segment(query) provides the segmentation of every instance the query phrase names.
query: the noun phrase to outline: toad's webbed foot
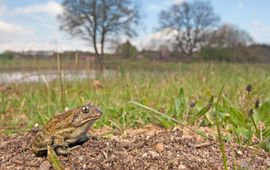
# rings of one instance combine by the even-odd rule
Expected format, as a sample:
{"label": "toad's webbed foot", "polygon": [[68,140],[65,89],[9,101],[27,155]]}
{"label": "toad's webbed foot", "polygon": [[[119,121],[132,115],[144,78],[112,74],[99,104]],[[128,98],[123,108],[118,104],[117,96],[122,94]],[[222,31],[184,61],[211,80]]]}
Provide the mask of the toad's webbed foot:
{"label": "toad's webbed foot", "polygon": [[71,150],[69,148],[65,147],[57,147],[55,150],[55,151],[57,154],[58,155],[64,155],[65,156],[71,153]]}

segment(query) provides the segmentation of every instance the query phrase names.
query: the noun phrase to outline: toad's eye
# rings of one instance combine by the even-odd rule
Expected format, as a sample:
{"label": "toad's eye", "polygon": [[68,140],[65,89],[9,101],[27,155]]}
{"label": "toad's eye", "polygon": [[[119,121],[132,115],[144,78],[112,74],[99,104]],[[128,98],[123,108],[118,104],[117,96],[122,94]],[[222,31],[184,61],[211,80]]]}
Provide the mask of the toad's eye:
{"label": "toad's eye", "polygon": [[89,107],[85,106],[84,105],[81,109],[82,113],[89,113],[90,110]]}

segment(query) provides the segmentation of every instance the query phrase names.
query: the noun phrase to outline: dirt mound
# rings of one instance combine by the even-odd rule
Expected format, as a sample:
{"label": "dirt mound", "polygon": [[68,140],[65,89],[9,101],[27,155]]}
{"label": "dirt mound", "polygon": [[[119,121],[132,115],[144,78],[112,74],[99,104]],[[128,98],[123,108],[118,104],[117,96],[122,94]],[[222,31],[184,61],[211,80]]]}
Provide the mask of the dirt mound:
{"label": "dirt mound", "polygon": [[[130,136],[122,137],[115,137],[111,139],[100,137],[94,137],[66,157],[61,155],[59,158],[66,169],[223,169],[223,163],[219,146],[217,142],[212,142],[199,140],[192,136],[183,135],[182,130],[176,129],[174,130],[165,130],[156,132],[149,134],[145,133],[141,133]],[[5,136],[0,139],[0,169],[36,169],[40,168],[47,169],[50,167],[46,157],[35,157],[30,150],[30,144],[33,136],[30,132],[25,134],[8,137]],[[267,169],[270,165],[270,154],[262,150],[243,147],[233,144],[227,144],[226,149],[228,160],[228,164],[232,169],[235,165],[239,168],[256,169]]]}

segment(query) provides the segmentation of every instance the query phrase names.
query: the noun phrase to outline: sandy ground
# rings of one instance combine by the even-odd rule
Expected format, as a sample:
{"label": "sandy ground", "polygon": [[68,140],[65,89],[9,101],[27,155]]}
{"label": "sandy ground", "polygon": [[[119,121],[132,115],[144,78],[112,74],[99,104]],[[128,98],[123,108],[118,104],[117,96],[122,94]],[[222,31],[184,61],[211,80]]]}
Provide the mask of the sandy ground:
{"label": "sandy ground", "polygon": [[[60,160],[66,169],[223,169],[223,163],[221,154],[218,143],[214,141],[206,141],[201,139],[195,135],[179,129],[167,130],[151,130],[148,128],[128,131],[120,136],[115,135],[109,138],[101,137],[98,131],[94,133],[97,137],[92,137],[89,141],[85,143],[80,147],[72,151],[71,155],[65,156],[59,156]],[[30,151],[30,146],[34,133],[34,131],[22,134],[17,134],[13,136],[2,136],[0,140],[0,169],[40,169],[45,170],[52,169],[46,157],[37,157]],[[225,145],[228,159],[228,163],[231,170],[235,166],[244,169],[266,169],[270,167],[270,154],[262,150],[241,146],[232,143]]]}

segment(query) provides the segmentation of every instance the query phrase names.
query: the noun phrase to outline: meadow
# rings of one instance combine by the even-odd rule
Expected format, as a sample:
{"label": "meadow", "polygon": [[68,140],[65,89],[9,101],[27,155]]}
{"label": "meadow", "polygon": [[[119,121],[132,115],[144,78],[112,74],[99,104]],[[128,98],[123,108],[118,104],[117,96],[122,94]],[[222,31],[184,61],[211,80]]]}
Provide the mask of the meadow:
{"label": "meadow", "polygon": [[[237,142],[244,145],[253,145],[261,147],[267,150],[270,149],[270,116],[270,69],[268,64],[239,64],[217,63],[194,63],[166,62],[142,60],[143,61],[117,60],[117,62],[108,61],[104,64],[107,71],[112,73],[97,81],[92,78],[79,79],[75,76],[73,80],[63,78],[60,73],[69,67],[73,63],[63,62],[61,67],[57,67],[57,61],[33,63],[38,61],[28,61],[20,64],[10,61],[1,64],[1,70],[22,70],[37,70],[41,73],[49,67],[55,68],[58,75],[57,79],[49,81],[40,74],[42,81],[32,82],[16,81],[9,84],[1,84],[0,89],[0,133],[11,134],[29,130],[37,124],[42,125],[55,114],[82,105],[88,101],[92,101],[104,111],[102,119],[98,120],[94,127],[98,128],[105,127],[121,133],[127,128],[135,128],[142,127],[148,124],[154,124],[166,128],[182,125],[190,127],[198,132],[199,127],[209,127],[223,132],[222,136],[224,140]],[[82,62],[75,65],[72,69],[83,69],[91,72],[92,66]],[[215,138],[219,136],[214,129],[211,136]],[[207,133],[201,135],[208,137]]]}

